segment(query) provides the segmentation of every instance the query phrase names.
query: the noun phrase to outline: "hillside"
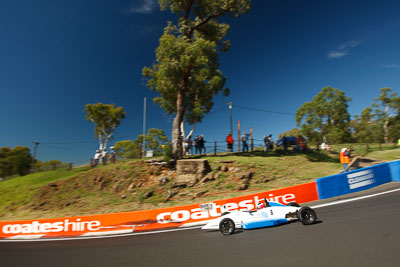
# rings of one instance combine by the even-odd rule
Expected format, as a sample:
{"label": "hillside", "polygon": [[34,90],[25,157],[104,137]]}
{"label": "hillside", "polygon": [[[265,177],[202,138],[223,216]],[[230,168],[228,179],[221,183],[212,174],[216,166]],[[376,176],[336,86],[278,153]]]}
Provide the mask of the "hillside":
{"label": "hillside", "polygon": [[[290,186],[308,182],[320,177],[334,174],[341,170],[337,152],[314,152],[302,153],[288,152],[284,153],[278,150],[277,152],[258,152],[211,156],[201,157],[208,159],[212,170],[203,180],[195,184],[187,185],[178,184],[174,182],[175,171],[159,165],[151,165],[141,160],[132,160],[105,166],[99,166],[93,169],[86,167],[77,168],[70,171],[60,170],[37,173],[0,182],[0,220],[10,220],[33,219],[84,215],[150,209],[181,205],[197,202],[204,202]],[[385,151],[391,155],[400,154],[399,149]]]}

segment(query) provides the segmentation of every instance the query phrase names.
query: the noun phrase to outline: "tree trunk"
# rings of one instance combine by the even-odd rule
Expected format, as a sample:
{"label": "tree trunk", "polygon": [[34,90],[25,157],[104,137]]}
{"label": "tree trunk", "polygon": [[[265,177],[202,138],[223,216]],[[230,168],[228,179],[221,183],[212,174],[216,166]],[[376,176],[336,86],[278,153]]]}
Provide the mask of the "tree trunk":
{"label": "tree trunk", "polygon": [[[184,138],[186,135],[185,134],[184,121],[182,121],[181,124],[180,128],[181,126],[181,134]],[[183,141],[184,141],[187,139],[185,138]]]}
{"label": "tree trunk", "polygon": [[103,150],[107,149],[109,137],[107,136],[105,139],[104,143]]}
{"label": "tree trunk", "polygon": [[185,121],[182,121],[181,126],[181,133],[184,138],[184,141],[189,138],[189,135],[190,137],[193,133],[196,125],[196,122],[192,127],[192,128],[188,134],[186,135],[185,131],[184,122]]}
{"label": "tree trunk", "polygon": [[182,141],[181,124],[183,121],[184,111],[183,100],[183,96],[181,92],[179,92],[177,98],[177,110],[176,117],[174,118],[172,130],[172,152],[175,160],[178,160],[182,158]]}
{"label": "tree trunk", "polygon": [[174,118],[172,130],[172,152],[175,160],[183,159],[183,149],[182,138],[183,140],[181,129],[181,125],[183,122],[185,110],[184,101],[186,95],[185,94],[188,84],[188,79],[193,67],[194,66],[189,66],[187,70],[184,73],[181,87],[179,88],[177,96],[176,109],[176,117]]}
{"label": "tree trunk", "polygon": [[108,144],[109,140],[112,136],[113,134],[114,128],[113,128],[108,135],[106,135],[103,149],[107,149]]}
{"label": "tree trunk", "polygon": [[99,143],[99,150],[102,151],[103,149],[103,138],[101,134],[98,135]]}
{"label": "tree trunk", "polygon": [[389,119],[386,119],[383,125],[384,137],[384,143],[388,143],[389,139],[388,141],[388,134],[389,136],[388,131]]}
{"label": "tree trunk", "polygon": [[197,123],[195,123],[192,128],[191,130],[186,137],[186,139],[188,139],[190,135],[191,136],[193,134],[196,124]]}

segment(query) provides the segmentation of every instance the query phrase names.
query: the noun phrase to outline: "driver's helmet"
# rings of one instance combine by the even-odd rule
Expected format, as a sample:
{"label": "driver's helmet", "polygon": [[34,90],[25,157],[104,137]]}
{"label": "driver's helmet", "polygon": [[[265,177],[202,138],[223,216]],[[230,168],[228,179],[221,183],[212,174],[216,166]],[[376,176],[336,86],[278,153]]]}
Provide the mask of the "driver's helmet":
{"label": "driver's helmet", "polygon": [[261,202],[257,204],[257,209],[260,209],[265,208],[265,203]]}

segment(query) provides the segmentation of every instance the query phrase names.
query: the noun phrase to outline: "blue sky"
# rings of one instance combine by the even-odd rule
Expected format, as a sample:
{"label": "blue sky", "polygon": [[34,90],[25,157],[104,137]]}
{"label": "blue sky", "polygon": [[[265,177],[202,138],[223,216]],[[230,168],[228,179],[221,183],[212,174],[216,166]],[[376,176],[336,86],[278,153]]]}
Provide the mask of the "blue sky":
{"label": "blue sky", "polygon": [[[160,11],[156,2],[151,0],[85,1],[79,0],[41,1],[17,0],[5,0],[0,2],[0,67],[1,113],[0,147],[21,145],[33,148],[32,141],[39,141],[38,158],[43,161],[54,159],[77,163],[87,161],[99,145],[94,138],[94,126],[85,120],[84,105],[90,103],[113,103],[126,109],[127,115],[115,132],[116,140],[134,138],[142,132],[143,98],[147,97],[147,128],[161,128],[170,136],[172,118],[151,101],[157,95],[146,87],[141,71],[144,66],[151,66],[155,58],[154,52],[167,20],[174,20],[174,15]],[[358,114],[373,101],[382,87],[389,87],[398,92],[400,85],[400,2],[384,0],[379,1],[361,0],[334,1],[314,0],[254,0],[251,12],[237,20],[227,19],[231,26],[227,39],[231,40],[232,46],[228,52],[220,55],[220,68],[227,78],[226,87],[231,88],[231,95],[227,97],[217,96],[212,113],[196,126],[195,134],[203,134],[210,145],[213,140],[223,141],[229,129],[229,111],[225,102],[232,101],[234,127],[240,119],[242,130],[248,131],[252,126],[256,140],[270,133],[276,138],[278,134],[296,126],[294,116],[280,113],[294,114],[299,107],[328,85],[343,90],[351,99],[349,111],[352,115]],[[274,112],[260,112],[249,108],[268,111]]]}

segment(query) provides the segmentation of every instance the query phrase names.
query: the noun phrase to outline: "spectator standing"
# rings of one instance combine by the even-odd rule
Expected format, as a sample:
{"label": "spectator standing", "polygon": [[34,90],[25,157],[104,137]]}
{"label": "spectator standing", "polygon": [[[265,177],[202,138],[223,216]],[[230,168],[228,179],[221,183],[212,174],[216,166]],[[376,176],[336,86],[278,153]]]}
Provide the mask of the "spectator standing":
{"label": "spectator standing", "polygon": [[264,152],[268,152],[269,148],[269,145],[268,136],[265,135],[263,141],[264,139]]}
{"label": "spectator standing", "polygon": [[115,164],[116,160],[116,153],[113,146],[111,146],[110,149],[110,159],[113,164]]}
{"label": "spectator standing", "polygon": [[233,152],[233,146],[234,142],[231,131],[226,138],[227,147],[227,151],[229,152]]}
{"label": "spectator standing", "polygon": [[273,145],[272,134],[268,135],[270,136],[264,136],[264,152],[268,152],[268,151],[273,149]]}
{"label": "spectator standing", "polygon": [[341,152],[340,153],[340,162],[343,166],[344,173],[345,172],[347,172],[348,166],[350,162],[350,149],[346,148],[342,148]]}
{"label": "spectator standing", "polygon": [[272,135],[271,133],[268,137],[269,145],[269,149],[272,150],[273,150],[273,140]]}
{"label": "spectator standing", "polygon": [[185,146],[187,146],[186,154],[189,155],[193,154],[192,151],[192,143],[191,136],[189,136],[186,141]]}
{"label": "spectator standing", "polygon": [[94,157],[94,166],[97,166],[99,162],[101,155],[100,150],[96,150]]}
{"label": "spectator standing", "polygon": [[204,140],[204,136],[202,135],[200,135],[198,142],[200,155],[202,154],[206,154],[205,142],[207,141]]}
{"label": "spectator standing", "polygon": [[282,143],[283,145],[284,151],[287,151],[288,144],[288,140],[285,134],[282,139]]}
{"label": "spectator standing", "polygon": [[303,138],[299,135],[296,139],[296,150],[300,151],[301,149],[301,147],[303,143]]}
{"label": "spectator standing", "polygon": [[103,149],[101,155],[101,160],[104,166],[105,165],[107,164],[107,150],[105,149]]}
{"label": "spectator standing", "polygon": [[186,140],[182,143],[184,143],[184,155],[188,155],[189,153],[189,144],[187,140]]}
{"label": "spectator standing", "polygon": [[199,152],[199,136],[196,135],[194,141],[193,139],[193,144],[195,148],[195,154],[198,154]]}
{"label": "spectator standing", "polygon": [[241,135],[242,147],[243,147],[242,150],[244,152],[248,152],[248,149],[249,151],[247,140],[248,142],[248,136],[245,131],[244,133],[243,131],[242,137]]}

